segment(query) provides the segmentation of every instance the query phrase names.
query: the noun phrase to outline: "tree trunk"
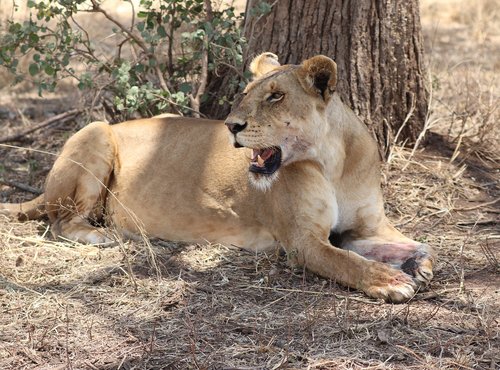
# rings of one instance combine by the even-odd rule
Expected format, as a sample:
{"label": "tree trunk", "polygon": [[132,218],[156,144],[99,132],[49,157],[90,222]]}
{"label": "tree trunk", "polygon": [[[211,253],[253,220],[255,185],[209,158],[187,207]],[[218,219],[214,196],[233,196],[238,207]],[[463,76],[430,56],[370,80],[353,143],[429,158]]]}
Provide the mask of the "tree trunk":
{"label": "tree trunk", "polygon": [[278,54],[281,64],[296,64],[314,55],[323,54],[335,60],[338,66],[338,90],[344,102],[352,108],[364,121],[377,139],[382,155],[386,155],[390,145],[399,131],[398,140],[413,143],[422,131],[427,111],[427,101],[423,75],[423,53],[418,0],[378,0],[366,1],[344,0],[278,0],[274,2],[271,12],[263,16],[252,16],[250,10],[260,0],[248,0],[244,33],[248,43],[246,64],[259,52],[268,51]]}

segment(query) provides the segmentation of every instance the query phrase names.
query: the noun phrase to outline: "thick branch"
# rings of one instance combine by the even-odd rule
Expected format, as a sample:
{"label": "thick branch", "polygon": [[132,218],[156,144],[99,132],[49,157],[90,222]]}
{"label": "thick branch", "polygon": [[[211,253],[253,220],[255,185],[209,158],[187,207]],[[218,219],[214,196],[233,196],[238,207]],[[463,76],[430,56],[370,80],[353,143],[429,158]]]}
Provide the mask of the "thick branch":
{"label": "thick branch", "polygon": [[91,0],[93,6],[93,10],[101,13],[109,20],[116,25],[126,34],[131,38],[143,49],[145,53],[150,54],[150,53],[146,44],[142,38],[128,29],[119,21],[104,10],[96,0]]}
{"label": "thick branch", "polygon": [[206,13],[206,19],[208,22],[212,22],[213,18],[213,12],[212,7],[211,0],[204,0],[205,7]]}
{"label": "thick branch", "polygon": [[199,86],[197,90],[195,95],[190,94],[191,107],[195,111],[194,116],[199,118],[200,116],[199,112],[200,108],[200,101],[205,91],[207,85],[208,73],[208,51],[206,46],[204,46],[202,52],[202,69],[200,77]]}
{"label": "thick branch", "polygon": [[32,193],[38,195],[42,194],[43,192],[42,190],[31,186],[26,184],[21,183],[14,181],[7,180],[2,178],[0,178],[0,183],[3,184],[20,189],[21,190]]}
{"label": "thick branch", "polygon": [[19,133],[0,138],[0,143],[3,143],[17,141],[29,134],[36,131],[56,123],[62,121],[66,120],[80,113],[82,111],[78,109],[74,109],[69,111],[68,111],[55,116],[49,118],[45,120],[33,127]]}
{"label": "thick branch", "polygon": [[[200,116],[199,112],[200,108],[200,104],[201,98],[205,92],[207,84],[208,78],[208,50],[209,44],[207,35],[205,35],[204,40],[204,44],[202,50],[202,68],[199,82],[199,86],[194,97],[191,93],[190,97],[191,105],[195,112],[194,116],[199,118]],[[213,19],[213,12],[211,2],[210,0],[205,0],[206,21],[211,23]]]}

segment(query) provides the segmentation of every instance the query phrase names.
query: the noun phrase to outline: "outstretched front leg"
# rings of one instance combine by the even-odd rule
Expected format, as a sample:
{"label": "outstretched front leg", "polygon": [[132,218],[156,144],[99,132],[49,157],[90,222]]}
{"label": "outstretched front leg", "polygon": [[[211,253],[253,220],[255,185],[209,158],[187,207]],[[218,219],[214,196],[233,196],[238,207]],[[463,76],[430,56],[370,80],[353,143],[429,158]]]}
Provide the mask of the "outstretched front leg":
{"label": "outstretched front leg", "polygon": [[412,277],[406,273],[381,262],[370,260],[354,252],[337,248],[328,243],[328,235],[326,231],[321,235],[307,232],[294,241],[290,241],[285,246],[290,262],[303,266],[315,273],[349,287],[361,290],[369,296],[391,302],[398,303],[407,301],[416,293],[417,285]]}
{"label": "outstretched front leg", "polygon": [[[305,267],[315,273],[349,287],[361,290],[371,297],[378,298],[393,302],[405,302],[414,295],[417,288],[417,284],[413,277],[401,270],[380,261],[371,260],[353,251],[338,248],[329,243],[328,239],[331,227],[337,223],[339,215],[333,190],[328,182],[323,176],[319,176],[315,168],[302,165],[289,173],[286,181],[281,182],[273,190],[273,203],[276,217],[270,217],[274,222],[277,239],[281,241],[291,262]],[[283,184],[294,184],[283,190],[279,188]]]}
{"label": "outstretched front leg", "polygon": [[384,216],[383,221],[380,226],[373,231],[359,230],[351,231],[339,237],[331,235],[330,240],[338,245],[345,250],[354,252],[368,259],[388,264],[395,268],[399,269],[414,277],[420,288],[428,285],[433,277],[433,266],[435,262],[435,252],[429,245],[417,242],[408,238],[394,228]]}

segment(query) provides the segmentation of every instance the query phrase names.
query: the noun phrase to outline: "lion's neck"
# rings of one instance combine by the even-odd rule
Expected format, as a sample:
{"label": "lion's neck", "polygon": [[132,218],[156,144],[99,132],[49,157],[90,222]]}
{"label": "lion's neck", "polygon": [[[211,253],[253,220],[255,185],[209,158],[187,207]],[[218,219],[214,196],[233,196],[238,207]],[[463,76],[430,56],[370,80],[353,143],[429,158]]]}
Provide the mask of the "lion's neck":
{"label": "lion's neck", "polygon": [[342,173],[346,156],[344,134],[346,121],[345,119],[346,113],[338,95],[334,94],[331,101],[328,105],[325,112],[326,123],[325,130],[322,134],[324,137],[317,142],[321,143],[318,149],[317,159],[323,170],[325,177],[332,181],[336,181]]}
{"label": "lion's neck", "polygon": [[378,153],[376,145],[365,126],[355,114],[341,100],[336,92],[332,98],[326,109],[325,115],[328,124],[325,132],[326,140],[321,141],[321,146],[318,151],[318,160],[324,170],[326,177],[333,182],[337,181],[348,172],[352,175],[356,176],[356,171],[371,166],[378,167]]}

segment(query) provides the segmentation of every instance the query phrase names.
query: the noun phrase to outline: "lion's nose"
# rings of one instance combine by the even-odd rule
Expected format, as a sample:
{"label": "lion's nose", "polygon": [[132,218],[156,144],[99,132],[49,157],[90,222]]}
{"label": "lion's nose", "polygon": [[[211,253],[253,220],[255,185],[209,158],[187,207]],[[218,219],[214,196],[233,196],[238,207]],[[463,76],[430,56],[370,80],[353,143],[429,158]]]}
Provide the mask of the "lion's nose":
{"label": "lion's nose", "polygon": [[242,124],[238,123],[234,123],[226,122],[225,124],[228,128],[231,133],[233,134],[237,134],[237,133],[242,131],[243,130],[247,127],[247,123]]}

